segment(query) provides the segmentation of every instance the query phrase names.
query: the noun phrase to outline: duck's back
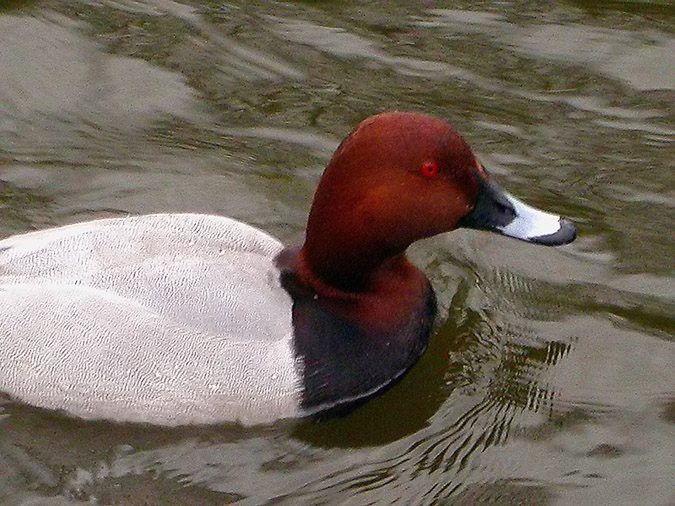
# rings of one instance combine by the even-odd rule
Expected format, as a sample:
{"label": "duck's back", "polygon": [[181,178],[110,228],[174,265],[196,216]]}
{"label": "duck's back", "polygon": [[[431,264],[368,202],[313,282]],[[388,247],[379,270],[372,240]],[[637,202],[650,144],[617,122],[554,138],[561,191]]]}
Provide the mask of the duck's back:
{"label": "duck's back", "polygon": [[0,368],[0,390],[23,402],[50,409],[60,409],[84,418],[101,418],[172,425],[231,421],[262,423],[298,414],[300,390],[298,365],[292,347],[292,301],[280,283],[274,259],[283,247],[277,240],[248,225],[223,217],[183,214],[160,214],[89,222],[12,237],[0,242],[0,363],[14,365]]}

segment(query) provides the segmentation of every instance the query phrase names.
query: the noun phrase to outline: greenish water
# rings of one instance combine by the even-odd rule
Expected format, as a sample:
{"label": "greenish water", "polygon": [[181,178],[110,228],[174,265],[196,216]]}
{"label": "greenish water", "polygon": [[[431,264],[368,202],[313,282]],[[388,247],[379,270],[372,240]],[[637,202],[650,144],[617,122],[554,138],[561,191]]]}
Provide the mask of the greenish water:
{"label": "greenish water", "polygon": [[170,211],[206,212],[236,217],[294,243],[300,239],[316,181],[337,142],[367,115],[390,109],[425,111],[452,121],[503,185],[528,202],[576,220],[580,239],[564,248],[548,249],[473,231],[459,231],[414,245],[409,255],[430,276],[441,305],[439,327],[424,358],[397,387],[348,416],[319,423],[305,421],[249,430],[233,427],[176,430],[82,422],[6,402],[0,406],[0,503],[5,504],[343,504],[675,504],[675,385],[673,224],[675,216],[675,13],[670,2],[453,2],[302,2],[180,3],[156,0],[1,1],[0,6],[0,236],[104,216]]}

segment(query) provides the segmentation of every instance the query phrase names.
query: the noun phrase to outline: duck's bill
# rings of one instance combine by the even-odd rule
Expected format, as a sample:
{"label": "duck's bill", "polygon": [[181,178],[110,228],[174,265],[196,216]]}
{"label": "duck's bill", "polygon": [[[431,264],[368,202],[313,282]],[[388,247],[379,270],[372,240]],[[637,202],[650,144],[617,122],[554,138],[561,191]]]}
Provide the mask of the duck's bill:
{"label": "duck's bill", "polygon": [[504,191],[492,180],[480,180],[481,188],[474,208],[459,224],[464,227],[491,231],[528,242],[551,246],[563,245],[572,242],[576,237],[576,228],[572,222],[559,216],[542,211],[528,205]]}

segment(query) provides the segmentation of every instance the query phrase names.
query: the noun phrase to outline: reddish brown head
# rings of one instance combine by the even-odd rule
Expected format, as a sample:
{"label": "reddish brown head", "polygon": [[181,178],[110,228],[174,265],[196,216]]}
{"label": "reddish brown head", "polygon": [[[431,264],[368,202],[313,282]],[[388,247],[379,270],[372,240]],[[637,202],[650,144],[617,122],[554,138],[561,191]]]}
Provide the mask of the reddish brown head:
{"label": "reddish brown head", "polygon": [[470,211],[478,193],[477,162],[470,148],[451,126],[440,120],[420,114],[392,112],[370,117],[361,123],[342,143],[328,165],[319,184],[309,217],[305,250],[308,263],[320,278],[331,285],[347,287],[359,285],[368,271],[386,259],[401,253],[416,240],[454,229],[461,218]]}
{"label": "reddish brown head", "polygon": [[[516,213],[510,201],[500,202],[494,200],[500,190],[492,184],[465,141],[449,124],[439,119],[416,113],[391,112],[377,115],[364,120],[342,143],[329,163],[319,184],[309,217],[303,255],[308,267],[323,283],[346,290],[358,290],[367,284],[370,275],[387,260],[403,253],[413,241],[456,229],[481,200],[478,195],[492,192],[488,200],[494,208],[487,211],[508,213],[487,227],[482,221],[477,228],[489,228],[504,233],[502,225],[511,223]],[[532,237],[518,237],[528,240]]]}

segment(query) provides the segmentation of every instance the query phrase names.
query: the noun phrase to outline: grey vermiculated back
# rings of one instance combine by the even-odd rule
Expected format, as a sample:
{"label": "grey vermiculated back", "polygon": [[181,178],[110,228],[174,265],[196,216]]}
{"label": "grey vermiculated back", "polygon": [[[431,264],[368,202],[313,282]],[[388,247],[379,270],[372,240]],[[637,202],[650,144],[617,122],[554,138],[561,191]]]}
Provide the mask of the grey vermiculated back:
{"label": "grey vermiculated back", "polygon": [[291,298],[281,286],[273,259],[283,247],[279,241],[259,230],[229,218],[190,214],[162,214],[93,221],[11,237],[0,242],[0,374],[0,390],[23,402],[44,408],[63,410],[78,417],[170,425],[203,424],[236,421],[249,425],[298,415],[301,364],[295,359],[292,343]]}

